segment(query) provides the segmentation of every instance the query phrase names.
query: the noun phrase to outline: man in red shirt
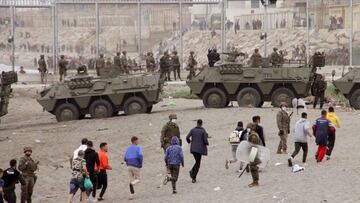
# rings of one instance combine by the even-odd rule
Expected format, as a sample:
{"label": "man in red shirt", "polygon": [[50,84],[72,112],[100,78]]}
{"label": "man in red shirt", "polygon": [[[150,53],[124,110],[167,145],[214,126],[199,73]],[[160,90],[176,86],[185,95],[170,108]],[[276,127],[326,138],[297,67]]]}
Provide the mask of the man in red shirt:
{"label": "man in red shirt", "polygon": [[108,160],[107,151],[108,153],[108,147],[107,143],[101,143],[100,145],[100,149],[98,153],[99,158],[100,162],[100,171],[98,175],[98,189],[102,188],[101,189],[100,196],[99,195],[98,201],[100,201],[104,200],[103,196],[107,188],[107,175],[106,170],[112,170],[112,167],[109,165]]}

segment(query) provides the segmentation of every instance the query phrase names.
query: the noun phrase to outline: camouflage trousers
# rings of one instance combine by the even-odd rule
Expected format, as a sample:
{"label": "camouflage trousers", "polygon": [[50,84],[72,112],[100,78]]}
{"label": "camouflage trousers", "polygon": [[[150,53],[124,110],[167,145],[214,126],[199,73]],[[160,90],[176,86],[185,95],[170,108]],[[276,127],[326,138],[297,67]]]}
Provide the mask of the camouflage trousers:
{"label": "camouflage trousers", "polygon": [[287,138],[288,136],[287,131],[284,131],[284,134],[279,134],[280,140],[278,147],[278,148],[277,152],[280,153],[281,153],[281,149],[283,151],[287,151]]}
{"label": "camouflage trousers", "polygon": [[173,68],[174,76],[174,80],[177,80],[177,76],[181,81],[180,70],[180,66],[175,67]]}
{"label": "camouflage trousers", "polygon": [[260,161],[257,159],[256,158],[254,162],[250,162],[249,166],[250,168],[251,175],[253,180],[253,182],[258,182],[259,180],[259,167],[256,165],[260,164]]}
{"label": "camouflage trousers", "polygon": [[46,72],[40,72],[40,77],[42,85],[43,84],[45,83]]}
{"label": "camouflage trousers", "polygon": [[195,70],[190,70],[189,74],[187,78],[190,80],[194,77],[195,77],[196,73]]}
{"label": "camouflage trousers", "polygon": [[26,184],[21,186],[21,203],[30,203],[32,202],[31,197],[33,193],[33,189],[35,184],[35,177],[28,176],[24,176],[24,180]]}

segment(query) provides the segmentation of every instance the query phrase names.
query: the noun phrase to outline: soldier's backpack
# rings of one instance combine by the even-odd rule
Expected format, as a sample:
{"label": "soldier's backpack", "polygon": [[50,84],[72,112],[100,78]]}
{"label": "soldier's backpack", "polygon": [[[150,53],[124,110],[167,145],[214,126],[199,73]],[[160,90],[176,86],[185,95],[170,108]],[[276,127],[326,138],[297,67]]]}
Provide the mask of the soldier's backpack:
{"label": "soldier's backpack", "polygon": [[241,136],[243,131],[238,131],[236,130],[234,131],[230,134],[229,139],[228,139],[230,143],[240,143],[240,136]]}

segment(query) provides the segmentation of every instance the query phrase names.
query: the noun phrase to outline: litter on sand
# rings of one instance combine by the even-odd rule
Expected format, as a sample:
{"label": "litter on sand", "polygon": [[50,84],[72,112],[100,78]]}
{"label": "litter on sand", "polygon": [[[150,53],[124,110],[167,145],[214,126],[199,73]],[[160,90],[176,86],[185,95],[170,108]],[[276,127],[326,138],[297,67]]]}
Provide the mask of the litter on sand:
{"label": "litter on sand", "polygon": [[279,166],[284,164],[280,162],[279,162],[274,164],[276,165],[274,166]]}
{"label": "litter on sand", "polygon": [[221,189],[221,187],[216,187],[215,186],[214,191],[220,191]]}
{"label": "litter on sand", "polygon": [[292,167],[292,172],[294,173],[299,172],[305,170],[305,168],[300,166],[297,164]]}
{"label": "litter on sand", "polygon": [[101,129],[97,129],[97,131],[105,131],[109,129],[107,128],[99,128]]}
{"label": "litter on sand", "polygon": [[35,141],[36,143],[40,143],[41,141],[37,139]]}

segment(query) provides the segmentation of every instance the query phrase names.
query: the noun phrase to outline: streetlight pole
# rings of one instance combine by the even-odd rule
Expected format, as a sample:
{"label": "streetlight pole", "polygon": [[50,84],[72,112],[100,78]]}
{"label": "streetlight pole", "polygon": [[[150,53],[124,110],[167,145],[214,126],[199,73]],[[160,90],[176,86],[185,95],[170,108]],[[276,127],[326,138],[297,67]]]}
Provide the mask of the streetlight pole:
{"label": "streetlight pole", "polygon": [[268,24],[267,20],[268,20],[267,16],[268,12],[267,9],[269,2],[270,1],[266,0],[265,4],[264,5],[264,30],[265,34],[264,39],[264,56],[267,57],[267,36]]}

